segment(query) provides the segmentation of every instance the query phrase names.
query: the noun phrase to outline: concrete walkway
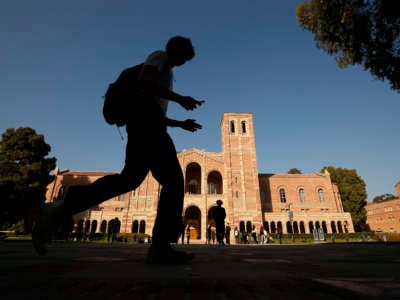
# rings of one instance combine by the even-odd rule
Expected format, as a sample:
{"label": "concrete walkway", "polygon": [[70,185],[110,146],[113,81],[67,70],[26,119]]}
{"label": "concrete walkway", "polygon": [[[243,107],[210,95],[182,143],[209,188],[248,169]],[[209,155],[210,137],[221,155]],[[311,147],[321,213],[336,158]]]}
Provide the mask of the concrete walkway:
{"label": "concrete walkway", "polygon": [[28,241],[4,241],[0,242],[0,286],[2,299],[187,299],[238,299],[242,300],[259,299],[400,299],[400,244],[371,244],[367,243],[349,244],[289,245],[242,245],[222,247],[203,245],[178,245],[177,248],[193,252],[197,256],[189,265],[169,266],[146,265],[145,260],[148,244],[116,244],[112,245],[91,243],[55,243],[50,246],[49,254],[43,257],[36,255]]}

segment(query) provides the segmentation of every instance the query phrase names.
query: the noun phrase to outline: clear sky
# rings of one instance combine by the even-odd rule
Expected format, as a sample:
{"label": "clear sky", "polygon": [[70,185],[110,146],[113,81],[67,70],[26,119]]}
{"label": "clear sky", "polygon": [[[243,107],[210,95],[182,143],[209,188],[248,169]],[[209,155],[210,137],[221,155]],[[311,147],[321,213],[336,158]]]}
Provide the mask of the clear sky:
{"label": "clear sky", "polygon": [[357,170],[358,174],[366,182],[369,202],[375,196],[387,193],[396,194],[394,186],[400,179],[400,147],[399,130],[400,94],[390,89],[388,83],[378,81],[360,67],[339,68],[332,57],[316,48],[312,34],[301,29],[295,18],[296,0],[275,1],[255,0],[248,1],[226,0],[179,1],[77,0],[64,1],[42,0],[29,1],[15,0],[2,0],[0,4],[0,130],[2,134],[7,128],[30,126],[43,135],[52,148],[50,155],[57,157],[57,165],[62,169],[89,171],[118,171],[123,167],[125,142],[121,140],[116,128],[106,124],[102,116],[102,97],[109,83],[114,81],[123,68],[143,61],[149,52],[163,48],[167,40],[174,35],[190,36],[196,50],[196,58],[175,71],[175,90],[181,94],[207,100],[206,105],[193,112],[187,112],[172,102],[168,115],[175,119],[196,118],[204,129],[193,134],[179,129],[170,130],[178,151],[193,148],[214,152],[221,151],[220,121],[223,112],[252,112],[254,119],[259,173],[285,173],[292,168],[298,168],[304,173],[314,173],[329,165]]}

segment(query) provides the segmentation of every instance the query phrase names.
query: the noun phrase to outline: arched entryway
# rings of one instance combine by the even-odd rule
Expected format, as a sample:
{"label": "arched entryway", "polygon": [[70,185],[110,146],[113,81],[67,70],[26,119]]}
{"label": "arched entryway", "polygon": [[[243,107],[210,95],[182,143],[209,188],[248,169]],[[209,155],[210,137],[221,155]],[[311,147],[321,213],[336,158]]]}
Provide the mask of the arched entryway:
{"label": "arched entryway", "polygon": [[190,232],[190,239],[192,240],[196,240],[201,239],[201,213],[200,209],[196,206],[188,206],[190,207],[186,208],[184,217],[184,221],[185,231],[189,226]]}

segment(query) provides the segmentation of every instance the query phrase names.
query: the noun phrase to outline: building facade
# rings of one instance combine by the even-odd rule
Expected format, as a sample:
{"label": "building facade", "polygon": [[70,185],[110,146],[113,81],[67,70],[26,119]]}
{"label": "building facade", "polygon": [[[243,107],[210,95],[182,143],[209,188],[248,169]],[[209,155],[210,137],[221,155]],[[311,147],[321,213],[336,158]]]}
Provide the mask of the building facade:
{"label": "building facade", "polygon": [[397,191],[398,197],[391,200],[378,203],[368,203],[365,207],[367,214],[367,223],[371,231],[396,233],[400,233],[400,181],[395,186]]}
{"label": "building facade", "polygon": [[[184,224],[190,227],[191,239],[206,240],[206,226],[215,224],[212,215],[218,199],[222,200],[227,214],[226,223],[243,231],[250,231],[254,225],[258,231],[262,226],[269,232],[274,233],[280,228],[283,233],[310,233],[315,229],[323,229],[325,233],[354,232],[353,224],[349,213],[344,212],[338,189],[332,182],[328,172],[312,174],[258,174],[253,118],[251,113],[223,113],[221,124],[222,152],[208,152],[197,149],[182,150],[178,155],[185,179],[185,192],[183,216]],[[106,201],[79,215],[77,219],[78,227],[87,232],[106,232],[108,222],[117,216],[121,222],[121,232],[144,233],[151,234],[155,218],[161,185],[149,174],[137,189]],[[55,179],[48,187],[46,201],[60,201],[69,186],[87,184],[111,172],[98,172],[62,171],[55,169]]]}

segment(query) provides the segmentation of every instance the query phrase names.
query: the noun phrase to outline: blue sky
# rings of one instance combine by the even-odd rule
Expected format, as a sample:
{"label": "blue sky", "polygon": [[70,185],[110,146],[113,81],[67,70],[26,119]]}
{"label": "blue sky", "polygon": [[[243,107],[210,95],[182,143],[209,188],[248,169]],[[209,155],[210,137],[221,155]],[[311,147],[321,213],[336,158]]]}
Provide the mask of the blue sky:
{"label": "blue sky", "polygon": [[332,57],[316,48],[312,34],[301,29],[295,18],[295,8],[300,1],[291,0],[279,1],[209,1],[111,1],[107,0],[65,1],[38,0],[34,1],[4,0],[0,3],[0,100],[0,133],[9,128],[29,126],[45,136],[45,141],[53,147],[50,155],[56,157],[58,166],[62,169],[94,171],[118,171],[123,167],[125,145],[115,128],[105,124],[102,115],[102,97],[109,83],[113,81],[123,68],[143,61],[149,52],[163,48],[167,40],[174,35],[190,36],[196,50],[196,58],[175,71],[175,90],[181,94],[207,100],[206,105],[193,112],[186,112],[174,103],[170,105],[169,116],[176,119],[195,118],[203,125],[203,129],[193,134],[179,129],[169,130],[178,150],[196,148],[214,152],[221,152],[220,120],[223,112],[252,112],[254,119],[259,173],[285,173],[293,167],[308,173],[319,172],[322,167],[330,165],[356,170],[367,185],[368,201],[378,195],[388,193],[396,194],[394,186],[400,179],[399,94],[389,89],[388,83],[375,80],[360,67],[339,68]]}

